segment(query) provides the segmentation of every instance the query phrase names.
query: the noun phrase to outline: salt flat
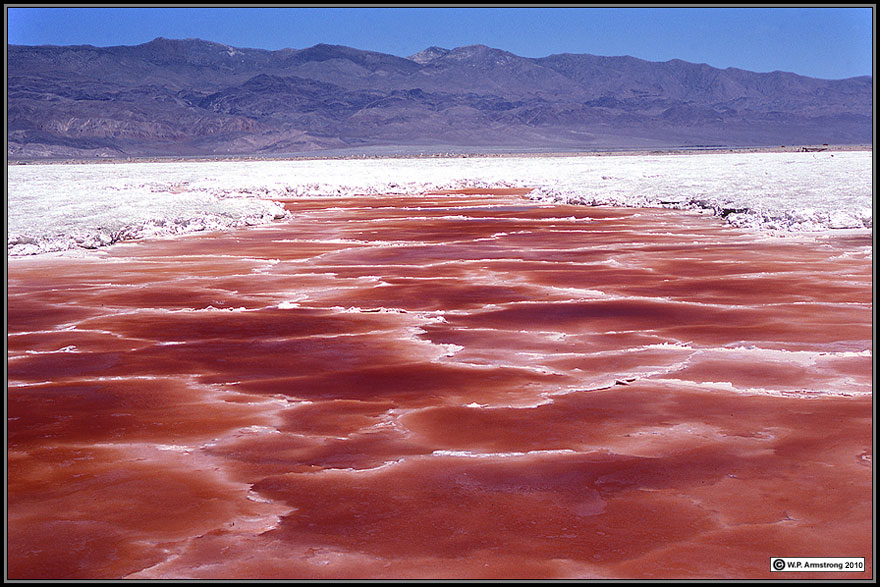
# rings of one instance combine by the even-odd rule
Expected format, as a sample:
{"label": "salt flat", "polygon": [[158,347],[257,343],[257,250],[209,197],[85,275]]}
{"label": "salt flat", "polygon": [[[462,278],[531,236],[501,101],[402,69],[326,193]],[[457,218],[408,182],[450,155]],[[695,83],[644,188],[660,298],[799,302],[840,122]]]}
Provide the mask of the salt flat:
{"label": "salt flat", "polygon": [[441,189],[484,188],[528,188],[532,198],[553,202],[707,210],[738,226],[771,231],[794,232],[872,228],[872,151],[824,152],[753,152],[567,157],[536,156],[421,159],[222,161],[23,165],[8,165],[8,253],[22,255],[100,247],[125,239],[179,234],[271,222],[281,214],[277,199],[298,196],[405,194]]}
{"label": "salt flat", "polygon": [[[872,236],[869,228],[778,234],[732,225],[703,206],[687,209],[579,205],[559,200],[561,180],[535,195],[533,186],[486,174],[461,187],[468,169],[448,169],[449,177],[384,174],[373,166],[369,194],[339,180],[335,188],[280,185],[270,198],[283,214],[258,224],[119,243],[73,256],[38,254],[8,257],[8,578],[13,579],[777,579],[788,575],[770,572],[771,556],[866,557],[865,573],[798,573],[797,579],[872,578]],[[258,165],[226,187],[247,203],[246,186],[272,183]],[[186,194],[197,180],[174,175]]]}

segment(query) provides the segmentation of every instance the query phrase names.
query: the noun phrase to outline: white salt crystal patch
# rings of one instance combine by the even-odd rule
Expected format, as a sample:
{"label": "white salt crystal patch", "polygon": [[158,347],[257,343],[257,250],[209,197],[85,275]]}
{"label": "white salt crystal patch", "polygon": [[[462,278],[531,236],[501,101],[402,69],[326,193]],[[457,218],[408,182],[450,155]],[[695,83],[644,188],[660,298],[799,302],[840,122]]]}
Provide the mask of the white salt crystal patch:
{"label": "white salt crystal patch", "polygon": [[485,453],[479,453],[470,451],[454,450],[436,450],[432,452],[432,456],[442,456],[472,458],[480,459],[483,458],[509,458],[551,455],[572,454],[576,454],[576,451],[569,449],[553,449],[551,450],[538,450],[522,452],[507,452]]}
{"label": "white salt crystal patch", "polygon": [[[289,214],[272,198],[358,196],[479,187],[532,187],[530,197],[539,202],[597,205],[664,207],[711,210],[744,227],[789,231],[872,229],[872,153],[868,151],[836,152],[834,157],[811,157],[815,153],[707,153],[670,156],[560,157],[274,161],[143,163],[63,165],[8,165],[8,255],[22,255],[84,247],[100,247],[122,239],[219,229],[270,222]],[[446,216],[450,219],[474,219],[464,216]]]}
{"label": "white salt crystal patch", "polygon": [[255,492],[251,489],[246,496],[248,500],[260,503],[274,503],[271,499],[266,498]]}
{"label": "white salt crystal patch", "polygon": [[446,351],[444,356],[449,357],[454,355],[464,349],[465,347],[449,343],[450,344],[443,344],[439,345]]}
{"label": "white salt crystal patch", "polygon": [[181,445],[176,445],[160,444],[155,446],[156,449],[162,451],[185,452],[190,452],[193,448]]}
{"label": "white salt crystal patch", "polygon": [[257,425],[253,425],[248,427],[240,428],[239,432],[247,434],[257,434],[261,433],[276,434],[282,433],[277,429],[272,427],[266,426]]}

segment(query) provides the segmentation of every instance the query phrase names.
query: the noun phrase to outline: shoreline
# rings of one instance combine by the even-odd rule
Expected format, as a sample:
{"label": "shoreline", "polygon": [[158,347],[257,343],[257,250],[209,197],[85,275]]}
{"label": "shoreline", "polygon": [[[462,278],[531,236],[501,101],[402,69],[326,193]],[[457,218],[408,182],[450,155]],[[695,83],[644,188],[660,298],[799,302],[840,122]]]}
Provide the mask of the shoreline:
{"label": "shoreline", "polygon": [[[108,164],[131,163],[191,162],[295,161],[397,159],[501,158],[582,157],[656,155],[752,153],[831,152],[862,151],[873,151],[873,145],[847,145],[811,144],[786,146],[706,146],[657,148],[656,147],[608,149],[576,151],[557,151],[549,150],[545,152],[495,150],[459,152],[435,152],[427,154],[420,153],[431,148],[415,149],[410,153],[392,154],[358,154],[334,155],[330,151],[326,155],[310,153],[306,155],[286,154],[230,155],[152,156],[39,159],[10,159],[7,155],[7,165],[47,165],[52,164],[71,165],[104,163]],[[459,147],[462,151],[471,147]]]}
{"label": "shoreline", "polygon": [[[11,260],[44,259],[87,259],[93,256],[111,252],[120,245],[157,242],[201,237],[213,233],[220,234],[249,229],[256,229],[284,223],[287,219],[272,219],[266,223],[243,226],[232,226],[219,229],[199,230],[125,238],[111,243],[94,246],[80,246],[23,254],[12,254],[7,251],[7,267]],[[851,228],[829,229],[818,231],[802,231],[768,230],[759,228],[738,226],[725,222],[723,226],[730,229],[747,233],[756,239],[766,239],[817,244],[849,241],[853,243],[863,243],[858,246],[870,246],[873,242],[873,228]],[[428,192],[427,195],[482,195],[489,191],[522,196],[523,205],[548,206],[576,206],[588,209],[603,209],[624,211],[641,210],[649,212],[678,212],[698,216],[709,221],[724,218],[706,209],[629,206],[600,204],[592,205],[569,203],[549,203],[524,197],[530,190],[518,188],[500,189],[475,189],[439,190],[435,192]],[[282,204],[282,200],[273,200]]]}
{"label": "shoreline", "polygon": [[[83,167],[58,165],[54,171],[39,164],[10,166],[10,235],[6,258],[50,253],[76,241],[85,249],[142,236],[195,232],[222,226],[231,228],[239,224],[263,224],[269,211],[277,218],[284,211],[279,200],[289,196],[357,194],[416,192],[427,190],[468,188],[474,195],[507,187],[525,190],[530,201],[552,204],[568,202],[589,207],[610,206],[700,210],[738,227],[777,237],[819,237],[847,230],[872,232],[869,175],[873,151],[852,147],[846,151],[826,152],[824,146],[813,152],[790,146],[796,153],[764,157],[731,150],[713,160],[711,172],[698,155],[713,155],[722,151],[700,152],[667,151],[662,154],[620,152],[517,155],[486,155],[453,164],[453,157],[431,163],[429,158],[337,159],[245,161],[233,162],[202,160],[151,166],[146,159],[139,165],[102,166],[83,161]],[[77,193],[113,193],[122,188],[117,210],[139,209],[138,193],[153,192],[191,201],[205,201],[205,214],[198,210],[171,220],[164,209],[153,209],[145,215],[119,213],[81,227],[78,233],[52,232],[49,227],[62,221],[51,213],[42,218],[42,229],[21,212],[27,207],[12,207],[12,201],[26,201],[25,194],[40,193],[42,177],[54,173],[79,177],[63,191],[46,195],[46,202],[58,201],[57,210],[78,200]],[[829,204],[807,197],[827,183],[847,196],[858,194],[854,204]],[[213,196],[229,208],[247,203],[252,215],[226,216],[209,205]],[[263,181],[264,167],[276,176]],[[779,181],[762,179],[769,174]]]}

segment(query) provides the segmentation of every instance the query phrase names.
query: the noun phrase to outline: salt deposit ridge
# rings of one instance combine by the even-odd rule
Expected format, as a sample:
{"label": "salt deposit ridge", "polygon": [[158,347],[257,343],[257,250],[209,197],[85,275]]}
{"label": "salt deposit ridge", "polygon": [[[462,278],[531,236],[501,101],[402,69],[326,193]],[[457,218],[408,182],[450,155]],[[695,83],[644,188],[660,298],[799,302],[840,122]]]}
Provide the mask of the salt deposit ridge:
{"label": "salt deposit ridge", "polygon": [[287,214],[275,198],[416,193],[438,189],[531,187],[530,198],[546,202],[710,210],[736,226],[770,231],[801,232],[872,228],[872,151],[785,153],[734,153],[561,157],[483,157],[440,159],[403,159],[123,163],[108,164],[8,166],[8,254],[17,256],[83,248],[94,248],[122,240],[267,223]]}

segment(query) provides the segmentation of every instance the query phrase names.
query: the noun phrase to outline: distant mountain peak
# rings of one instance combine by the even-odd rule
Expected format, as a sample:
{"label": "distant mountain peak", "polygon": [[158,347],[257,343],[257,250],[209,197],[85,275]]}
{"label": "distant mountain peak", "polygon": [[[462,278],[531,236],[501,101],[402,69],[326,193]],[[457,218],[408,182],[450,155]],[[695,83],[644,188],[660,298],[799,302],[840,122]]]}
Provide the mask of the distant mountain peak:
{"label": "distant mountain peak", "polygon": [[451,50],[435,46],[430,47],[407,58],[422,65],[435,62],[439,60],[447,62],[479,62],[484,65],[503,65],[514,61],[523,59],[512,53],[499,49],[492,48],[482,44],[475,44],[455,48]]}
{"label": "distant mountain peak", "polygon": [[196,45],[217,46],[222,44],[195,38],[173,39],[160,36],[144,44],[147,45],[170,45],[191,46]]}
{"label": "distant mountain peak", "polygon": [[450,50],[435,46],[431,46],[409,57],[410,60],[420,64],[424,64],[446,55],[450,53]]}
{"label": "distant mountain peak", "polygon": [[473,56],[491,54],[504,54],[513,55],[513,54],[503,50],[494,48],[481,44],[475,44],[455,48],[449,53],[460,56]]}
{"label": "distant mountain peak", "polygon": [[523,61],[525,59],[507,51],[490,47],[480,44],[474,44],[455,48],[442,58],[448,60],[463,62],[477,62],[487,66],[504,65],[517,61]]}
{"label": "distant mountain peak", "polygon": [[317,62],[326,62],[336,60],[348,61],[371,70],[386,68],[403,68],[407,70],[415,69],[419,66],[413,64],[410,60],[392,55],[373,51],[363,50],[341,45],[335,45],[320,43],[313,46],[294,52],[290,55],[290,63]]}

